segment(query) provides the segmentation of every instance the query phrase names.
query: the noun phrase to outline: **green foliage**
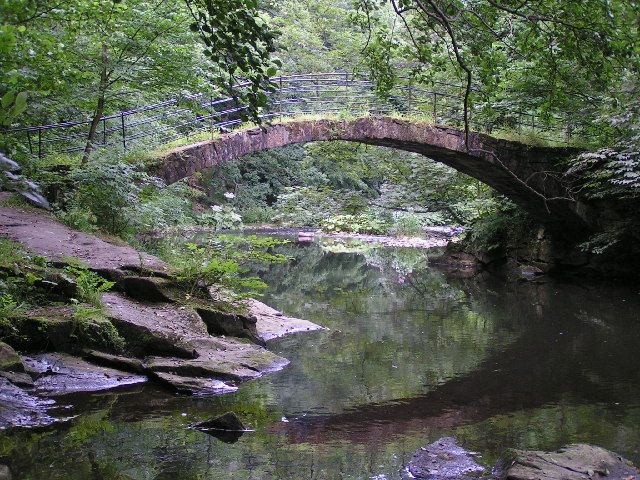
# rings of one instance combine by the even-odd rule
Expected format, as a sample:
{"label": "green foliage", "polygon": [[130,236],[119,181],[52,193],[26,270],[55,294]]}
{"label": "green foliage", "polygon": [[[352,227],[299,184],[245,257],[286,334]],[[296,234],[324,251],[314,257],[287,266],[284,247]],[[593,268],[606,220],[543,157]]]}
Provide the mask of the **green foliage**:
{"label": "green foliage", "polygon": [[340,211],[340,206],[336,193],[327,188],[309,187],[288,187],[277,197],[278,213],[274,216],[274,220],[285,226],[311,226],[318,225],[325,218],[329,215],[336,214]]}
{"label": "green foliage", "polygon": [[83,208],[76,204],[72,204],[68,206],[66,210],[58,209],[55,212],[56,217],[63,223],[74,229],[90,233],[98,230],[98,225],[97,227],[98,220],[95,214],[91,210]]}
{"label": "green foliage", "polygon": [[500,199],[497,204],[495,209],[487,212],[481,216],[468,228],[464,243],[475,251],[482,252],[496,253],[508,247],[518,247],[527,242],[531,241],[535,232],[535,225],[531,219],[524,211],[508,200]]}
{"label": "green foliage", "polygon": [[197,220],[199,224],[210,227],[215,231],[235,229],[235,230],[242,229],[243,225],[241,216],[231,207],[227,205],[221,206],[215,205],[211,207],[211,211],[201,214]]}
{"label": "green foliage", "polygon": [[585,189],[582,193],[591,198],[640,199],[640,152],[635,149],[640,145],[634,145],[632,149],[614,149],[608,148],[582,154],[573,162],[567,174],[580,177],[580,186]]}
{"label": "green foliage", "polygon": [[280,263],[288,260],[284,255],[271,253],[270,249],[287,242],[267,237],[220,235],[203,244],[180,242],[168,252],[164,252],[165,258],[175,266],[178,272],[178,279],[185,283],[189,289],[191,295],[197,294],[199,290],[211,285],[221,285],[231,289],[240,296],[251,296],[260,295],[267,285],[256,276],[247,275],[251,266],[263,264]]}
{"label": "green foliage", "polygon": [[[270,58],[276,49],[275,42],[278,33],[271,29],[266,18],[260,15],[257,0],[228,0],[223,2],[212,0],[186,0],[195,21],[191,25],[191,29],[199,34],[206,46],[205,54],[215,67],[213,74],[213,82],[224,91],[250,107],[241,113],[260,124],[259,109],[267,106],[268,100],[265,92],[275,92],[275,86],[270,82],[269,77],[275,76],[281,64],[280,60]],[[249,85],[245,89],[236,86],[241,80]]]}
{"label": "green foliage", "polygon": [[11,320],[23,312],[24,306],[18,303],[11,293],[0,293],[0,329],[6,332],[14,330]]}
{"label": "green foliage", "polygon": [[65,269],[66,272],[74,276],[77,286],[77,300],[90,304],[97,307],[102,306],[101,295],[105,292],[110,290],[115,284],[115,282],[111,282],[85,267],[69,265]]}
{"label": "green foliage", "polygon": [[[137,171],[130,165],[119,163],[111,163],[95,162],[85,168],[75,170],[71,176],[74,187],[71,197],[67,202],[72,211],[83,210],[89,212],[85,217],[86,219],[95,218],[96,226],[109,233],[116,234],[122,234],[134,225],[136,218],[138,199],[141,189],[139,183],[147,179],[145,175]],[[74,217],[78,217],[77,213]]]}
{"label": "green foliage", "polygon": [[20,307],[31,302],[37,301],[41,298],[41,294],[38,290],[38,284],[43,278],[49,265],[46,259],[37,255],[31,255],[24,251],[21,245],[8,239],[0,238],[0,295],[6,296],[6,305],[9,310],[14,302]]}

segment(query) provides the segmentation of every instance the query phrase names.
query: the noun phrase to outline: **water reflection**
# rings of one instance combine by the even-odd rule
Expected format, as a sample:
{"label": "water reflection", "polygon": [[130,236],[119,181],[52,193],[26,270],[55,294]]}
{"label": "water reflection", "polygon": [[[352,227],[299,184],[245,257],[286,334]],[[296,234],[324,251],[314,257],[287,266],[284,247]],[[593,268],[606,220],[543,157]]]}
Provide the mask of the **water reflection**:
{"label": "water reflection", "polygon": [[[327,243],[324,247],[288,245],[284,249],[294,260],[259,273],[272,285],[265,301],[291,315],[309,318],[331,329],[282,339],[270,346],[293,361],[286,370],[242,386],[237,393],[210,398],[175,397],[152,386],[119,393],[68,398],[79,418],[57,431],[8,433],[0,437],[0,463],[8,464],[17,478],[122,479],[275,478],[279,479],[400,478],[402,467],[415,449],[443,435],[456,435],[466,447],[481,452],[484,463],[491,464],[506,447],[553,449],[574,441],[593,442],[640,461],[640,359],[636,353],[640,332],[638,290],[617,287],[582,287],[569,284],[507,284],[495,278],[454,280],[428,267],[425,251],[373,248],[360,252],[347,245]],[[245,434],[232,446],[187,427],[190,423],[232,410],[257,432]]]}

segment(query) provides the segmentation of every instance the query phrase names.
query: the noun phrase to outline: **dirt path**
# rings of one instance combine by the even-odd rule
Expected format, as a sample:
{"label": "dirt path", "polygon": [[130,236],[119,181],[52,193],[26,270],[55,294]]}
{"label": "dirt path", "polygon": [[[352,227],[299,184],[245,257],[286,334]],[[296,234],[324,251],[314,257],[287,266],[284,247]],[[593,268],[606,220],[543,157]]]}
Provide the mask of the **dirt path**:
{"label": "dirt path", "polygon": [[156,257],[138,251],[127,245],[119,245],[101,240],[95,236],[74,230],[58,222],[49,214],[43,211],[8,207],[0,207],[0,236],[6,237],[20,243],[29,251],[45,257],[54,262],[63,262],[70,257],[77,258],[95,270],[126,270],[139,272],[143,269],[154,272],[167,274],[169,270],[166,264]]}

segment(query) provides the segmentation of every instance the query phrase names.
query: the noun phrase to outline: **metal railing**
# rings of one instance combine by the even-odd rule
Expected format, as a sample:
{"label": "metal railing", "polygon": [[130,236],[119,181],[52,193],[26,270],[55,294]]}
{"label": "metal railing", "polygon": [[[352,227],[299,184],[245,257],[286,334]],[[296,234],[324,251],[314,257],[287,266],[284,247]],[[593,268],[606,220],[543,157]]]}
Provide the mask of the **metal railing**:
{"label": "metal railing", "polygon": [[[291,75],[272,78],[277,90],[269,96],[269,106],[259,115],[264,122],[275,122],[287,117],[313,114],[326,115],[378,115],[387,114],[414,115],[425,118],[435,124],[461,127],[463,123],[463,86],[434,81],[429,87],[412,84],[408,79],[404,79],[384,95],[378,94],[374,84],[367,76],[341,72],[330,73]],[[107,115],[100,118],[93,144],[94,149],[120,149],[124,151],[141,146],[149,148],[181,138],[188,137],[207,131],[231,130],[243,124],[243,113],[247,108],[232,97],[216,98],[194,94]],[[489,133],[503,129],[532,132],[541,137],[561,143],[580,133],[580,126],[558,117],[539,118],[533,111],[510,111],[492,106],[490,119],[483,115],[487,102],[479,91],[474,91],[474,106],[469,113],[472,130]],[[53,153],[75,154],[85,150],[91,120],[85,120],[7,129],[2,133],[11,137],[29,154],[40,158]]]}

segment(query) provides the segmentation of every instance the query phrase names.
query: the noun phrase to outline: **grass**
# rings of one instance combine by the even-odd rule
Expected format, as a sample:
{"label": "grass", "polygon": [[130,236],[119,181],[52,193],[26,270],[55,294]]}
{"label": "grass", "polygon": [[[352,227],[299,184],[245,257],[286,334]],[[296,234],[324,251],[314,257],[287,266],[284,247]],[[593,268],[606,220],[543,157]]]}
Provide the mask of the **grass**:
{"label": "grass", "polygon": [[0,238],[0,257],[2,264],[23,264],[28,262],[28,258],[21,244],[12,240],[5,238]]}

